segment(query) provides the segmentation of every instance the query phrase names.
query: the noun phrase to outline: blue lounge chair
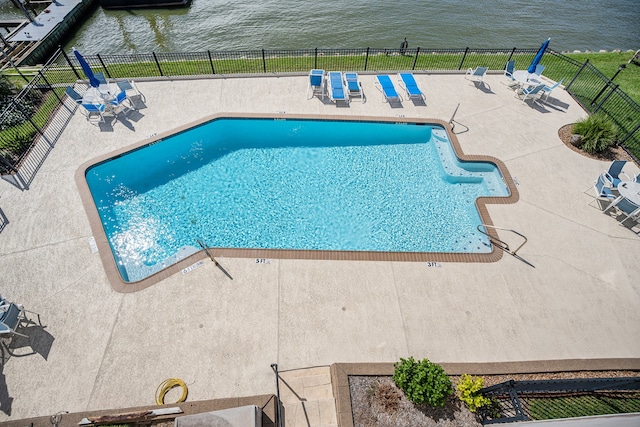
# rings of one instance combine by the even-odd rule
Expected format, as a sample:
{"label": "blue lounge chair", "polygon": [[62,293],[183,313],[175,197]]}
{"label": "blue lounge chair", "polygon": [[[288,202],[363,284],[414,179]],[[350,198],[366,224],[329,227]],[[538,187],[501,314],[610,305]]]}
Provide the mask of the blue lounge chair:
{"label": "blue lounge chair", "polygon": [[612,187],[616,188],[622,181],[621,175],[625,177],[627,181],[632,179],[625,173],[622,170],[626,163],[626,160],[614,160],[611,164],[609,168],[604,174],[605,178]]}
{"label": "blue lounge chair", "polygon": [[549,99],[548,98],[549,94],[563,82],[563,79],[562,79],[551,86],[545,85],[543,89],[543,92],[545,97],[545,101]]}
{"label": "blue lounge chair", "polygon": [[360,82],[357,73],[344,73],[345,82],[347,90],[349,97],[354,96],[359,96],[363,104],[365,101],[363,90]]}
{"label": "blue lounge chair", "polygon": [[475,81],[482,82],[485,75],[488,69],[488,67],[481,67],[479,66],[474,69],[470,68],[469,68],[465,74],[465,78],[469,80],[473,80]]}
{"label": "blue lounge chair", "polygon": [[389,75],[376,75],[376,81],[375,85],[382,92],[383,96],[383,101],[390,102],[401,102],[401,97],[397,92]]}
{"label": "blue lounge chair", "polygon": [[415,79],[412,73],[399,73],[399,84],[405,91],[407,95],[408,99],[419,99],[424,100],[425,96]]}
{"label": "blue lounge chair", "polygon": [[[307,94],[307,100],[317,94],[321,95],[322,100],[324,100],[324,92],[325,74],[324,70],[318,69],[312,69],[309,74],[309,84]],[[308,94],[311,93],[311,96]]]}
{"label": "blue lounge chair", "polygon": [[[545,84],[541,84],[534,87],[525,87],[521,88],[521,92],[524,96],[522,99],[523,104],[527,98],[533,98],[534,94],[540,96],[545,86]],[[516,93],[516,96],[518,96],[518,93]]]}
{"label": "blue lounge chair", "polygon": [[336,71],[332,71],[327,74],[327,90],[329,97],[332,102],[344,101],[345,103],[349,103],[349,98],[347,94],[347,90],[344,83],[342,73]]}

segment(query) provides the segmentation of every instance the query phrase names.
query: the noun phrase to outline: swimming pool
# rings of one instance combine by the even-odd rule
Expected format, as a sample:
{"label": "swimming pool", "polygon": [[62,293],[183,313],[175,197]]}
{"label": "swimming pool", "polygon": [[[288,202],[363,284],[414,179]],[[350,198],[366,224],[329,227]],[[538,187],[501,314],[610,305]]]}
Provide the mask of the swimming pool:
{"label": "swimming pool", "polygon": [[496,161],[461,161],[456,154],[451,136],[442,124],[412,121],[354,120],[325,120],[271,117],[261,118],[217,117],[171,135],[165,135],[127,151],[89,165],[84,171],[84,176],[119,273],[125,282],[139,281],[201,250],[197,238],[214,248],[310,251],[330,254],[337,253],[485,254],[493,251],[488,239],[476,227],[484,222],[476,205],[478,200],[508,199],[512,192]]}

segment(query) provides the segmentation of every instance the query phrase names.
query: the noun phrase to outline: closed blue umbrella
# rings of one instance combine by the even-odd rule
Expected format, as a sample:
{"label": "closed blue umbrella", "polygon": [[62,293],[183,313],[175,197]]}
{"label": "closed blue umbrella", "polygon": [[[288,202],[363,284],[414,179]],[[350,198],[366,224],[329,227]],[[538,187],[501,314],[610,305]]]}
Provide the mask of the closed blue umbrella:
{"label": "closed blue umbrella", "polygon": [[90,85],[97,88],[100,84],[99,80],[95,77],[93,72],[90,66],[79,52],[74,46],[73,51],[82,68],[84,73],[89,80]]}
{"label": "closed blue umbrella", "polygon": [[529,74],[530,73],[534,73],[537,65],[538,65],[548,46],[550,41],[549,37],[541,46],[528,69]]}

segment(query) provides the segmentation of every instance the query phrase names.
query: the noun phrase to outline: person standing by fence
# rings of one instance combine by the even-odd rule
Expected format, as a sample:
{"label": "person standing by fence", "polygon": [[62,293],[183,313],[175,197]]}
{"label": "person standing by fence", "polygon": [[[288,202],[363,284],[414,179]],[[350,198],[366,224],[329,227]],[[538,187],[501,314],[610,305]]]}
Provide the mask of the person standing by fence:
{"label": "person standing by fence", "polygon": [[400,54],[404,55],[408,47],[408,42],[406,36],[402,42],[401,41],[400,50]]}

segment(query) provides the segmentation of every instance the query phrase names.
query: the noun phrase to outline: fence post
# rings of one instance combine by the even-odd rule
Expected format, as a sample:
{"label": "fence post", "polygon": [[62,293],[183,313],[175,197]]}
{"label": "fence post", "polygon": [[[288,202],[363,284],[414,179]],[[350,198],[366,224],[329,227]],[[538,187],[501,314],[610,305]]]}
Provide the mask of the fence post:
{"label": "fence post", "polygon": [[412,66],[412,70],[415,70],[415,68],[417,61],[420,50],[420,47],[417,47],[415,56],[414,61]]}
{"label": "fence post", "polygon": [[367,46],[366,51],[364,67],[364,71],[368,70],[367,69],[369,54],[370,48],[368,47]]}
{"label": "fence post", "polygon": [[507,62],[509,62],[512,58],[516,50],[516,47],[514,47],[511,52],[508,58]]}
{"label": "fence post", "polygon": [[107,78],[112,78],[112,77],[109,72],[107,68],[100,55],[101,54],[97,54],[97,57],[99,61],[100,62],[102,67],[105,71]]}
{"label": "fence post", "polygon": [[215,71],[210,50],[207,50],[208,55],[210,62],[212,73],[213,74],[215,75],[216,74]]}
{"label": "fence post", "polygon": [[267,72],[266,67],[265,50],[263,49],[260,51],[262,52],[263,68],[263,72],[265,73]]}
{"label": "fence post", "polygon": [[576,74],[565,88],[565,90],[567,90],[568,91],[571,86],[589,62],[589,60],[587,59],[577,72]]}
{"label": "fence post", "polygon": [[460,63],[458,70],[461,70],[467,54],[469,49],[470,48],[466,47],[464,52],[463,57]]}
{"label": "fence post", "polygon": [[314,69],[318,69],[317,64],[318,50],[317,46],[314,50]]}
{"label": "fence post", "polygon": [[63,102],[61,98],[56,92],[52,86],[48,81],[44,75],[41,71],[42,70],[38,70],[38,73],[42,78],[48,86],[50,90],[52,90],[54,94],[61,104],[63,104]]}
{"label": "fence post", "polygon": [[77,71],[70,60],[70,59],[66,53],[61,47],[60,44],[58,47],[62,53],[65,58],[67,62],[70,66],[75,75],[76,75],[77,79],[81,79],[81,78]]}
{"label": "fence post", "polygon": [[160,64],[155,53],[156,52],[152,52],[152,55],[159,71],[160,75],[164,77],[164,75],[161,68]]}
{"label": "fence post", "polygon": [[624,142],[632,136],[639,130],[640,130],[640,124],[638,124],[623,140],[619,141],[619,145],[622,145],[623,147]]}
{"label": "fence post", "polygon": [[[618,87],[618,85],[614,84],[613,88],[611,88],[610,92],[606,95],[604,99],[596,107],[592,112],[592,113],[596,113],[608,99],[615,91]],[[593,106],[593,103],[590,104]],[[599,93],[598,97],[600,95]]]}

